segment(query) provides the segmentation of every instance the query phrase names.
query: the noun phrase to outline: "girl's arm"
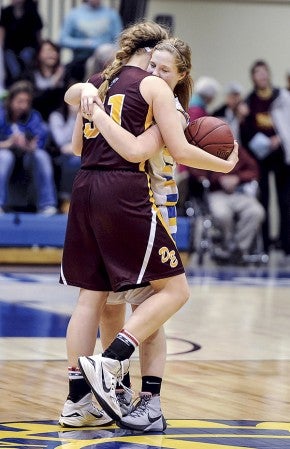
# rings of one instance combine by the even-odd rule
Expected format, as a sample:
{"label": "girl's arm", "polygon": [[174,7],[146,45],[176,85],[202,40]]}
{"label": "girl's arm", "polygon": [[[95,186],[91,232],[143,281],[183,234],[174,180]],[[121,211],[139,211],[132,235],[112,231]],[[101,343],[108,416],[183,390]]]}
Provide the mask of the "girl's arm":
{"label": "girl's arm", "polygon": [[[93,113],[90,117],[94,124],[107,141],[112,148],[125,159],[131,162],[140,162],[151,158],[164,144],[159,129],[156,125],[150,127],[142,134],[136,137],[118,124],[98,106],[94,103],[93,108]],[[192,167],[227,173],[233,169],[238,160],[238,144],[236,143],[233,151],[226,161],[216,157],[195,146],[188,144],[185,137],[180,118],[174,103],[172,104],[175,109],[176,117],[175,125],[173,128],[173,135],[178,126],[180,128],[185,145],[182,141],[177,151],[172,151],[173,145],[177,145],[177,142],[171,146],[167,146],[171,154],[178,163]]]}
{"label": "girl's arm", "polygon": [[91,83],[87,82],[85,83],[76,83],[69,87],[65,93],[64,97],[64,101],[69,104],[79,106],[83,97],[84,100],[87,107],[92,107],[93,101],[97,101],[99,97],[98,96],[98,89]]}
{"label": "girl's arm", "polygon": [[74,127],[72,138],[72,150],[75,155],[80,156],[82,152],[83,140],[83,121],[81,113],[80,114],[80,110],[77,115]]}
{"label": "girl's arm", "polygon": [[123,128],[118,124],[105,112],[94,103],[93,113],[91,119],[100,132],[112,148],[125,159],[134,163],[142,162],[147,160],[163,147],[163,139],[156,124],[149,128],[140,135],[136,137],[128,131]]}
{"label": "girl's arm", "polygon": [[141,84],[141,92],[148,104],[153,104],[153,113],[159,127],[153,126],[149,128],[145,133],[137,137],[130,133],[115,122],[102,110],[94,103],[99,103],[99,99],[97,95],[97,89],[91,83],[78,83],[69,88],[64,99],[71,104],[81,104],[82,112],[91,119],[112,148],[130,162],[140,162],[148,159],[156,153],[163,145],[162,139],[158,130],[159,128],[167,148],[173,157],[178,163],[192,167],[227,173],[231,171],[238,161],[238,145],[236,142],[233,151],[227,160],[224,160],[214,156],[195,146],[189,144],[185,138],[181,123],[179,119],[174,100],[173,93],[164,81],[157,77],[149,76],[144,79]]}
{"label": "girl's arm", "polygon": [[[63,99],[70,105],[80,105],[84,116],[94,122],[94,124],[105,138],[111,147],[125,159],[131,162],[142,162],[148,159],[160,149],[163,145],[163,140],[157,126],[152,126],[142,134],[137,137],[124,129],[114,121],[110,116],[106,114],[102,108],[102,104],[97,94],[98,90],[92,83],[77,83],[68,88]],[[77,120],[75,125],[72,143],[73,143],[73,150],[74,154],[80,155],[82,143],[82,118],[81,113],[78,113]],[[78,135],[81,128],[81,136]],[[93,114],[89,113],[93,110]],[[101,105],[98,108],[97,104]]]}
{"label": "girl's arm", "polygon": [[227,160],[224,160],[212,155],[197,147],[188,143],[185,137],[180,120],[178,118],[178,113],[176,109],[173,94],[167,84],[161,79],[157,77],[147,76],[141,83],[141,93],[146,101],[153,106],[153,115],[164,140],[164,142],[175,161],[186,166],[226,173],[230,172],[234,167],[238,161],[238,144],[235,143],[233,151]]}

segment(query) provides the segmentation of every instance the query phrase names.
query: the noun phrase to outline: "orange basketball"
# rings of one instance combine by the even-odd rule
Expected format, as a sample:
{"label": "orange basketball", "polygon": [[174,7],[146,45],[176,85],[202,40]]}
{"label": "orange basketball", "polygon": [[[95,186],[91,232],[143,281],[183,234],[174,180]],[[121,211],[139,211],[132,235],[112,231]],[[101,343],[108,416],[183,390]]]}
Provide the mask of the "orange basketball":
{"label": "orange basketball", "polygon": [[234,148],[234,137],[229,125],[224,121],[216,117],[210,116],[206,116],[197,119],[190,123],[185,130],[185,135],[188,142],[201,148],[207,152],[226,160]]}

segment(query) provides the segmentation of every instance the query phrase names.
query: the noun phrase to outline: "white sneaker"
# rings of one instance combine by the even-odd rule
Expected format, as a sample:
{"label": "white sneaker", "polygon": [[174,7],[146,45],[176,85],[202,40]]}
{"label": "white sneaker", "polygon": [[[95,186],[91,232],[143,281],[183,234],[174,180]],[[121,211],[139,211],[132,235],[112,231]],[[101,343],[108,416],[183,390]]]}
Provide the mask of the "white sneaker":
{"label": "white sneaker", "polygon": [[89,393],[79,401],[75,403],[70,400],[68,400],[65,402],[63,410],[59,419],[59,424],[65,427],[75,427],[98,426],[103,426],[112,423],[112,419],[104,412],[99,410],[93,405],[92,400],[92,393]]}
{"label": "white sneaker", "polygon": [[116,389],[117,381],[121,381],[126,373],[128,372],[129,366],[129,359],[121,362],[117,360],[104,357],[100,354],[99,355],[87,357],[85,356],[79,358],[79,366],[82,373],[87,382],[90,386],[97,400],[106,413],[114,420],[119,420],[122,416],[122,414],[120,406],[116,396]]}
{"label": "white sneaker", "polygon": [[118,426],[122,428],[139,431],[146,432],[148,431],[153,432],[163,432],[167,426],[166,421],[162,413],[160,401],[160,395],[154,395],[153,397],[151,393],[140,393],[140,399],[132,412],[117,422]]}
{"label": "white sneaker", "polygon": [[133,411],[134,407],[132,399],[133,399],[133,391],[128,388],[120,388],[116,389],[116,395],[122,414],[123,417],[127,415]]}

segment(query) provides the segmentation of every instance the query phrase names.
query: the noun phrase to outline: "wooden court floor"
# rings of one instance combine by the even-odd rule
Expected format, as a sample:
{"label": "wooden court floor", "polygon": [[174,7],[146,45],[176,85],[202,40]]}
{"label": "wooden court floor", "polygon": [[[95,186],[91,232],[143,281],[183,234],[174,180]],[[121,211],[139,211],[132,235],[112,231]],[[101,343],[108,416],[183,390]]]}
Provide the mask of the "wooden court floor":
{"label": "wooden court floor", "polygon": [[[67,393],[65,335],[66,326],[77,297],[77,289],[58,285],[58,267],[1,267],[0,272],[0,362],[1,372],[0,395],[0,448],[94,448],[109,449],[172,448],[183,449],[250,448],[277,449],[290,447],[290,268],[272,265],[266,268],[197,268],[188,264],[188,278],[191,288],[191,299],[166,325],[168,344],[168,359],[162,390],[162,407],[169,426],[163,434],[140,434],[121,430],[114,426],[98,429],[63,429],[56,423]],[[136,396],[140,388],[138,352],[131,361],[131,371]],[[97,341],[96,352],[101,349]]]}

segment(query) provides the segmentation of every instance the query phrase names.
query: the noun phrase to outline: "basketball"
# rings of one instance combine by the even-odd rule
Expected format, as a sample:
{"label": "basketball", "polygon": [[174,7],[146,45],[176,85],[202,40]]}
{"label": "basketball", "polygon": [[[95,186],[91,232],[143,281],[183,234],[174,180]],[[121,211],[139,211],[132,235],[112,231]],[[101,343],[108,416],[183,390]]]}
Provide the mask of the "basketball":
{"label": "basketball", "polygon": [[216,117],[210,116],[205,116],[192,121],[185,130],[185,137],[189,143],[199,147],[205,151],[213,155],[223,159],[227,159],[233,150],[234,144],[234,137],[229,125],[224,121]]}

